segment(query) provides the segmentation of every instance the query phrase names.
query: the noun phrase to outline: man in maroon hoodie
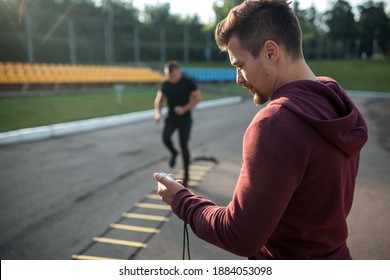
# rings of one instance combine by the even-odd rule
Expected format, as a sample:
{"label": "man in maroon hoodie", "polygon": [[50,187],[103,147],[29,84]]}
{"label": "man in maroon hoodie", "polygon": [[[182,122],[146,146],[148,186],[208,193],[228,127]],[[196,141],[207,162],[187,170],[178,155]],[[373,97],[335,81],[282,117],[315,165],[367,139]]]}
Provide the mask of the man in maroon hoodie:
{"label": "man in maroon hoodie", "polygon": [[166,203],[170,204],[175,214],[190,226],[197,236],[232,253],[252,259],[352,259],[346,244],[348,232],[346,219],[351,209],[361,149],[367,140],[367,127],[357,108],[337,82],[329,78],[315,76],[304,60],[301,45],[301,30],[297,19],[286,0],[254,0],[246,1],[232,9],[226,18],[220,22],[215,31],[216,41],[221,50],[228,52],[231,63],[237,70],[237,84],[244,86],[252,93],[256,104],[262,104],[269,100],[267,106],[258,112],[247,129],[243,141],[243,162],[232,200],[226,207],[217,206],[213,202],[197,196],[177,182],[169,180],[159,173],[154,173],[154,178],[165,186],[160,185],[158,192]]}

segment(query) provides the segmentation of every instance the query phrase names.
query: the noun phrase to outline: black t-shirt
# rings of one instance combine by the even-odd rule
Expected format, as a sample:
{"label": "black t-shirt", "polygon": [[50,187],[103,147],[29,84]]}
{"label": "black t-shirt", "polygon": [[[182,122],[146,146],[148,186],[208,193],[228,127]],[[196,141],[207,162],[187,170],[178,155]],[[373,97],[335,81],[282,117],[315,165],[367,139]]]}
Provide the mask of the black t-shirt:
{"label": "black t-shirt", "polygon": [[[178,117],[173,110],[174,107],[179,106],[183,106],[187,104],[190,100],[190,93],[197,89],[197,85],[190,79],[184,76],[182,76],[178,83],[174,84],[168,81],[165,81],[162,83],[160,88],[163,94],[167,99],[169,111],[169,117]],[[182,117],[191,117],[191,111],[187,111]]]}

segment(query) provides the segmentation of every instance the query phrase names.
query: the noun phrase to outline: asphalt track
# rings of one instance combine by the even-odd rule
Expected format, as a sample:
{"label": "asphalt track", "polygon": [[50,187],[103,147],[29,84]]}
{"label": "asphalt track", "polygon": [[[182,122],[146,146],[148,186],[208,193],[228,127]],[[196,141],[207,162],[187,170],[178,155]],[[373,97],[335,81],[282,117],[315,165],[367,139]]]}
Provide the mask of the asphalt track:
{"label": "asphalt track", "polygon": [[[151,120],[116,127],[34,142],[0,147],[0,259],[37,259],[108,258],[148,260],[181,259],[183,244],[183,223],[174,216],[155,195],[156,184],[151,175],[156,171],[168,171],[180,177],[180,160],[174,170],[167,169],[168,156],[160,140],[160,127]],[[348,243],[354,259],[390,259],[390,220],[387,215],[390,203],[390,99],[365,93],[353,95],[353,99],[365,117],[369,128],[369,141],[362,151],[360,169],[356,186],[355,200],[348,220],[350,235]],[[194,112],[194,126],[191,143],[193,161],[192,190],[225,206],[230,200],[240,168],[242,137],[249,122],[260,108],[253,105],[249,98],[241,103]],[[243,259],[204,242],[195,237],[190,230],[190,251],[192,259]],[[152,216],[161,220],[146,220]],[[133,218],[142,214],[144,218]]]}

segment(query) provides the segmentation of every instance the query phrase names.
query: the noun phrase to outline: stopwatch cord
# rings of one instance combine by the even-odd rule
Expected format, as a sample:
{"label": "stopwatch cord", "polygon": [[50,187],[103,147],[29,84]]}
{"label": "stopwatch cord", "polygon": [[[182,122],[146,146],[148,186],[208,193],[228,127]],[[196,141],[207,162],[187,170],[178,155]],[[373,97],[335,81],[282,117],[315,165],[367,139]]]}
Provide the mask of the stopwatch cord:
{"label": "stopwatch cord", "polygon": [[183,239],[183,252],[182,259],[185,260],[185,254],[186,248],[187,246],[187,250],[188,260],[192,259],[191,258],[190,255],[189,238],[189,237],[187,225],[184,221]]}

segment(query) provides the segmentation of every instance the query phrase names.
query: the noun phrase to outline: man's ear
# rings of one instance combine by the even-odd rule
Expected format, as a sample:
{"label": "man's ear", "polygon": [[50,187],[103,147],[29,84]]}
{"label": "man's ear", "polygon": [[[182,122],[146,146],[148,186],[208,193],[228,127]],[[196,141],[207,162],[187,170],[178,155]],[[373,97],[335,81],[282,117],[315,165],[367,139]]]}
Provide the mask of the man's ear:
{"label": "man's ear", "polygon": [[264,54],[262,55],[265,55],[267,60],[271,63],[274,64],[272,63],[276,62],[280,55],[280,49],[276,42],[271,40],[269,40],[264,43]]}

